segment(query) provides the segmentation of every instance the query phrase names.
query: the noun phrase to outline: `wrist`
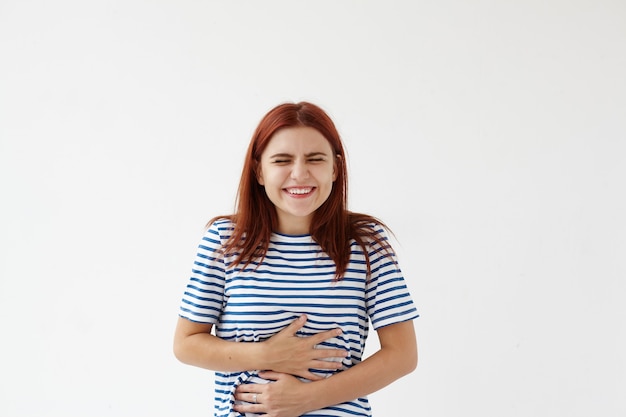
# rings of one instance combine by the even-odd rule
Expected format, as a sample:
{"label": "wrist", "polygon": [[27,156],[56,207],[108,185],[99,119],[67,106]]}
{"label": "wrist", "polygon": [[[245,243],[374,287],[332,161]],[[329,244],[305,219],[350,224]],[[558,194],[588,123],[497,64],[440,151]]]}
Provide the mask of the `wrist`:
{"label": "wrist", "polygon": [[254,353],[256,356],[258,364],[257,369],[262,370],[274,370],[273,354],[273,350],[267,340],[259,343],[253,343],[254,346],[255,344],[256,350]]}
{"label": "wrist", "polygon": [[323,379],[321,380],[308,382],[302,385],[303,389],[301,397],[302,401],[302,405],[306,412],[322,409],[330,405],[327,400],[328,398],[325,393],[325,388],[328,384],[328,379]]}

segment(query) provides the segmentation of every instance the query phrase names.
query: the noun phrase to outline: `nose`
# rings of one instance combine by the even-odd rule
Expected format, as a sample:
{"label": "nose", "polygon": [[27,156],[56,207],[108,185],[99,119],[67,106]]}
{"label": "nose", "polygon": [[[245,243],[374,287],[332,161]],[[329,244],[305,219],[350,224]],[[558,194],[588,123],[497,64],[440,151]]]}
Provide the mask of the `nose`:
{"label": "nose", "polygon": [[293,167],[291,173],[291,178],[295,180],[299,180],[308,178],[309,174],[308,166],[307,165],[305,161],[297,160],[293,163]]}

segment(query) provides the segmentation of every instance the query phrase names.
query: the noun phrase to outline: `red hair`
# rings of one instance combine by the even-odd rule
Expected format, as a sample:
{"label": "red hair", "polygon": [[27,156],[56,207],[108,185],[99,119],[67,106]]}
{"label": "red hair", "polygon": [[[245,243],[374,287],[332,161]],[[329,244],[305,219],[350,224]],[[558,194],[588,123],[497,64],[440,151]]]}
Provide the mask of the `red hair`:
{"label": "red hair", "polygon": [[222,250],[226,253],[239,253],[234,263],[247,265],[255,259],[263,259],[267,251],[271,234],[278,224],[276,209],[267,196],[264,187],[258,183],[257,169],[263,152],[274,134],[282,128],[295,127],[308,127],[316,129],[328,140],[335,155],[335,168],[337,176],[329,197],[314,213],[309,233],[336,265],[336,278],[341,279],[345,272],[350,258],[350,243],[353,238],[362,248],[366,258],[368,275],[371,270],[366,243],[378,243],[385,251],[391,248],[375,229],[374,224],[387,228],[380,220],[372,216],[347,211],[347,199],[348,189],[345,151],[339,134],[332,120],[320,107],[308,102],[281,104],[273,108],[262,118],[253,135],[248,148],[245,159],[237,195],[235,214],[215,217],[209,221],[209,225],[219,219],[230,219],[234,225],[234,231]]}

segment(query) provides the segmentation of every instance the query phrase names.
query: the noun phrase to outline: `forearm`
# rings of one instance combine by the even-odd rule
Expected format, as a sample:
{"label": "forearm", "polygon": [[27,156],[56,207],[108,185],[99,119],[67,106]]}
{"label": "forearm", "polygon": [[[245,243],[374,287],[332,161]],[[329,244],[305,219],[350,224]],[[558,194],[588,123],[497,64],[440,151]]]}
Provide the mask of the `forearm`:
{"label": "forearm", "polygon": [[374,393],[414,370],[417,365],[417,345],[412,321],[393,325],[378,331],[381,342],[381,348],[377,352],[360,363],[347,370],[338,373],[329,378],[308,384],[306,397],[307,405],[307,410],[314,410],[349,401]]}
{"label": "forearm", "polygon": [[373,393],[385,387],[415,369],[415,365],[406,360],[399,359],[397,354],[382,349],[359,364],[330,378],[310,383],[308,390],[309,404],[306,409],[313,410],[321,409],[328,406],[353,400]]}
{"label": "forearm", "polygon": [[338,349],[315,349],[316,345],[330,338],[336,337],[342,332],[338,329],[333,329],[308,337],[299,337],[295,335],[306,321],[306,317],[302,316],[275,335],[261,342],[237,342],[224,340],[211,334],[212,325],[192,322],[183,318],[179,318],[174,339],[174,354],[183,363],[216,371],[227,372],[238,372],[256,370],[271,370],[294,375],[313,380],[321,378],[311,372],[310,369],[337,369],[342,366],[340,361],[327,361],[332,358],[342,358],[346,357],[346,351]]}
{"label": "forearm", "polygon": [[176,341],[174,345],[174,352],[176,357],[182,362],[191,365],[215,371],[226,372],[235,372],[262,369],[267,369],[267,363],[263,343],[245,343],[229,342],[207,333],[200,333],[191,335]]}

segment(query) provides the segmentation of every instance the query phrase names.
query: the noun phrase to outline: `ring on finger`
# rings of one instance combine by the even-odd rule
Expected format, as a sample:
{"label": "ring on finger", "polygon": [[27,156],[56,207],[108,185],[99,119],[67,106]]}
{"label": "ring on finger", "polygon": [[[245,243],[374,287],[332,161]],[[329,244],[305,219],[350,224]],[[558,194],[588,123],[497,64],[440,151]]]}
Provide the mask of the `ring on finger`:
{"label": "ring on finger", "polygon": [[253,394],[253,401],[256,405],[258,403],[257,400],[257,394],[255,394],[257,393]]}

